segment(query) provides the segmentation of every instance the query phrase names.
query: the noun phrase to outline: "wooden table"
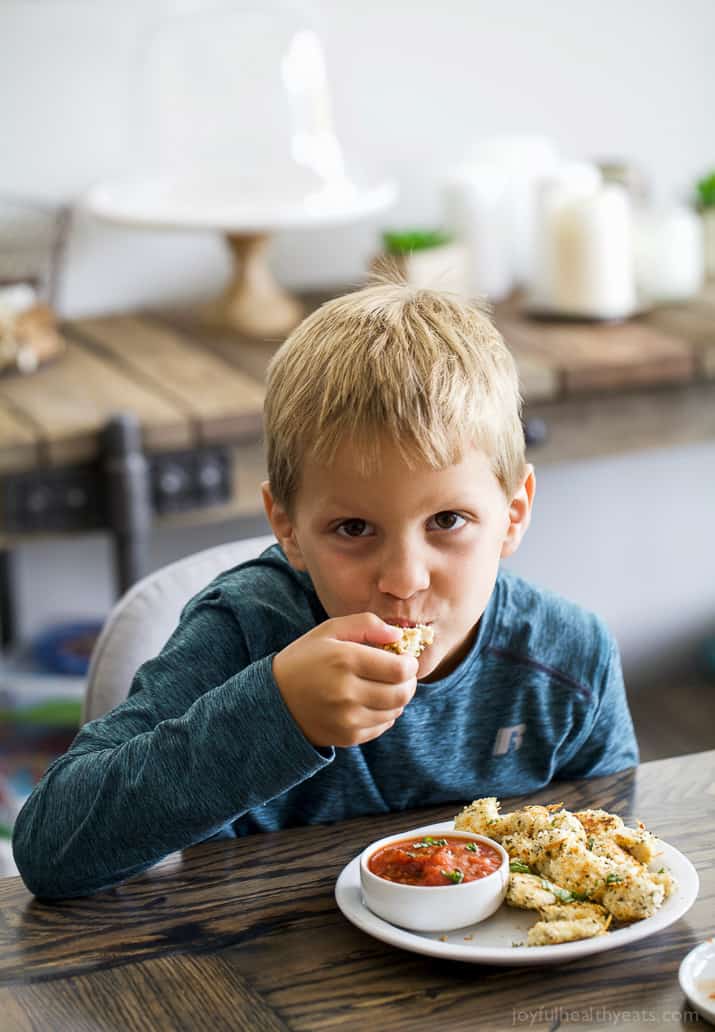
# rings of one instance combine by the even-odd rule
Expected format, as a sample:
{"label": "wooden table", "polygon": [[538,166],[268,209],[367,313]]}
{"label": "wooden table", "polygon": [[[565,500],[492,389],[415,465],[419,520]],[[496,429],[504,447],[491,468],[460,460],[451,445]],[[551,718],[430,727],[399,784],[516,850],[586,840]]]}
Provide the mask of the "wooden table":
{"label": "wooden table", "polygon": [[[114,543],[119,594],[145,572],[150,530],[161,523],[239,519],[255,522],[261,511],[259,483],[265,476],[261,431],[265,370],[280,341],[258,340],[202,326],[190,309],[122,314],[68,321],[62,327],[67,353],[31,376],[0,377],[0,599],[3,604],[2,634],[6,642],[12,639],[11,553],[14,547],[39,536],[106,530]],[[715,435],[715,281],[688,305],[665,307],[619,326],[544,322],[526,318],[518,296],[497,307],[494,318],[516,356],[528,417],[546,422],[550,436],[534,457],[541,464],[714,439]],[[341,291],[337,289],[303,296],[307,311]]]}
{"label": "wooden table", "polygon": [[700,896],[688,914],[652,938],[557,967],[505,968],[449,963],[389,947],[354,928],[338,911],[332,893],[341,868],[369,842],[396,829],[453,817],[460,805],[253,836],[242,840],[199,845],[168,857],[147,873],[95,897],[49,905],[34,901],[18,878],[0,882],[0,1027],[6,1032],[25,1030],[234,1030],[365,1030],[369,1032],[569,1027],[580,1022],[590,1028],[664,1029],[700,1025],[676,982],[679,962],[693,946],[715,933],[715,750],[644,764],[638,770],[599,779],[555,785],[528,799],[504,800],[504,809],[526,802],[563,801],[568,808],[604,807],[632,820],[637,818],[692,859],[701,880]]}

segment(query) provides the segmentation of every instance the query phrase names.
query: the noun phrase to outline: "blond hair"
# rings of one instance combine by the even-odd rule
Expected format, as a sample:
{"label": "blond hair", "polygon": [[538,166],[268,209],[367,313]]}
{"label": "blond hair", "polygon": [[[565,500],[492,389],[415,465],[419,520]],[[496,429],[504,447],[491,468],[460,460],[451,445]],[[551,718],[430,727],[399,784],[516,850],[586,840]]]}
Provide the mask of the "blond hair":
{"label": "blond hair", "polygon": [[292,516],[304,458],[308,451],[316,461],[330,465],[340,444],[349,439],[359,457],[361,474],[367,476],[380,467],[380,436],[386,435],[397,446],[410,470],[422,463],[439,470],[462,460],[465,446],[473,445],[483,450],[509,499],[525,473],[525,451],[517,371],[512,357],[484,307],[440,291],[413,287],[403,282],[383,281],[327,302],[309,316],[292,333],[273,357],[268,369],[264,421],[269,481],[274,498]]}

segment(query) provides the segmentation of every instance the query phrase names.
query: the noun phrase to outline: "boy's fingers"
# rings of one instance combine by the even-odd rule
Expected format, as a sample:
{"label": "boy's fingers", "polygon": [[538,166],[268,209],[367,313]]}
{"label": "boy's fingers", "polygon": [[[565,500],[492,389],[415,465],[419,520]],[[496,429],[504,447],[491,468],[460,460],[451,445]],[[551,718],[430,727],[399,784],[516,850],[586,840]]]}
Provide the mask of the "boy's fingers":
{"label": "boy's fingers", "polygon": [[378,689],[370,682],[366,682],[366,689],[362,699],[362,706],[374,713],[385,712],[404,708],[411,700],[414,694],[416,685],[412,682],[398,686],[392,686]]}
{"label": "boy's fingers", "polygon": [[390,721],[394,722],[403,714],[404,706],[391,709],[374,709],[364,708],[364,721],[360,723],[363,726],[375,726],[382,723]]}
{"label": "boy's fingers", "polygon": [[[400,655],[378,649],[367,649],[362,646],[356,646],[353,653],[355,673],[366,681],[374,681],[386,684],[393,684],[406,681],[416,677],[419,666],[419,662],[414,656],[406,654]],[[345,643],[346,647],[351,644]]]}
{"label": "boy's fingers", "polygon": [[329,630],[332,637],[342,641],[374,645],[380,645],[392,643],[399,640],[401,633],[399,629],[387,624],[374,613],[367,612],[334,618],[322,626],[330,625]]}
{"label": "boy's fingers", "polygon": [[361,648],[354,656],[356,662],[355,671],[364,678],[388,683],[406,680],[416,675],[420,663],[414,656],[386,651],[379,647],[398,641],[401,635],[401,629],[386,623],[374,613],[366,612],[331,619],[320,626],[331,638],[342,642],[348,646],[356,644],[378,646],[370,649]]}

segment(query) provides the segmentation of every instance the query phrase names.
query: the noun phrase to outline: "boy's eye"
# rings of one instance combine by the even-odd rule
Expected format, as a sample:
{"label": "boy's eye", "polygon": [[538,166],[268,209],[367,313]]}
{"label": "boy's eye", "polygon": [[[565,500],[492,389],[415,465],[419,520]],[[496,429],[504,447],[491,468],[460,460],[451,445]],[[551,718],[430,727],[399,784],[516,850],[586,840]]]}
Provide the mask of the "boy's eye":
{"label": "boy's eye", "polygon": [[[452,511],[443,511],[435,515],[432,519],[437,523],[438,529],[443,530],[452,530],[462,526],[466,523],[465,519],[457,513]],[[461,521],[459,524],[454,521]]]}
{"label": "boy's eye", "polygon": [[[338,536],[358,538],[367,536],[366,531],[372,526],[366,521],[359,518],[351,518],[340,523],[335,529]],[[466,523],[465,519],[457,513],[452,511],[442,511],[431,518],[430,522],[435,521],[437,529],[445,531],[458,529]]]}
{"label": "boy's eye", "polygon": [[336,532],[339,536],[358,537],[364,536],[363,532],[369,525],[366,521],[356,518],[343,521],[336,528]]}

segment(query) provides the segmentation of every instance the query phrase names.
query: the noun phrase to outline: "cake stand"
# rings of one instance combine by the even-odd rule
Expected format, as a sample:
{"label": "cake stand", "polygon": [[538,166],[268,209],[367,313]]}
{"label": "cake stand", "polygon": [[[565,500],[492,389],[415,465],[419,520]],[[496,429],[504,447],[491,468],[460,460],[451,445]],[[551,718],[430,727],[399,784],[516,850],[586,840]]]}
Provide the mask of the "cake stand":
{"label": "cake stand", "polygon": [[296,326],[304,314],[300,301],[277,283],[266,260],[271,234],[279,230],[315,228],[349,223],[381,213],[394,203],[398,192],[394,182],[359,183],[347,178],[317,184],[258,187],[255,182],[243,183],[236,176],[230,179],[205,176],[171,179],[166,176],[101,183],[90,189],[84,199],[84,207],[94,216],[121,224],[153,229],[214,230],[223,233],[233,258],[232,278],[221,294],[203,307],[201,314],[208,323],[260,338],[285,336]]}

